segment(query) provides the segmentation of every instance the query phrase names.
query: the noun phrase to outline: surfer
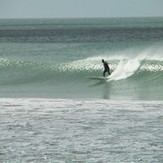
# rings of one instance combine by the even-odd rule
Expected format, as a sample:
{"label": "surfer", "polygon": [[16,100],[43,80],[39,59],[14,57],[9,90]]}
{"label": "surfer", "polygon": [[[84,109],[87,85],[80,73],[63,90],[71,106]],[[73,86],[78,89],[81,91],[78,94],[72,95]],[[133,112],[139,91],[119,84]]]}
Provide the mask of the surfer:
{"label": "surfer", "polygon": [[105,61],[103,60],[105,59],[102,59],[103,67],[104,65],[103,77],[105,77],[105,73],[108,72],[109,76],[110,74],[111,76],[110,69],[107,62]]}

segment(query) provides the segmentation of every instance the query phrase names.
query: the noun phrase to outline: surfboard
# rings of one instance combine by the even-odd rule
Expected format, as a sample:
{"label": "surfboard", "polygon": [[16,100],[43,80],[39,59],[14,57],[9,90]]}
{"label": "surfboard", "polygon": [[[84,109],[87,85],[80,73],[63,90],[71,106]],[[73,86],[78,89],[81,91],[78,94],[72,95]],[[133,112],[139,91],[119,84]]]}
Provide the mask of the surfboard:
{"label": "surfboard", "polygon": [[106,77],[93,76],[88,76],[87,78],[95,80],[98,80],[105,81],[109,79]]}

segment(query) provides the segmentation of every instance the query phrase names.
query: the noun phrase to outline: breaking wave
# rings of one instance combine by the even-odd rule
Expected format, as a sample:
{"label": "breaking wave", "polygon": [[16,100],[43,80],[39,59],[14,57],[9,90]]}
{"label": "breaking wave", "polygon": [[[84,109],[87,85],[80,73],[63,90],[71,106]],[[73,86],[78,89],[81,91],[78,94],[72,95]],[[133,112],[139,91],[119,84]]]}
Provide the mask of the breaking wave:
{"label": "breaking wave", "polygon": [[[41,82],[49,80],[53,80],[63,77],[69,76],[69,79],[73,80],[74,77],[83,78],[84,76],[85,75],[90,74],[94,74],[100,76],[102,71],[102,66],[98,59],[90,59],[90,58],[83,60],[79,60],[71,62],[65,63],[55,64],[39,63],[35,63],[23,61],[10,60],[8,59],[1,58],[0,61],[0,69],[1,75],[0,84],[15,83],[21,84],[22,83]],[[110,77],[109,76],[110,80],[120,80],[125,79],[132,78],[136,75],[139,80],[144,80],[144,76],[148,74],[148,77],[153,79],[153,80],[160,78],[160,83],[163,79],[163,60],[153,60],[145,59],[141,60],[137,59],[122,59],[120,60],[115,58],[111,60],[109,60],[109,63],[112,73]]]}

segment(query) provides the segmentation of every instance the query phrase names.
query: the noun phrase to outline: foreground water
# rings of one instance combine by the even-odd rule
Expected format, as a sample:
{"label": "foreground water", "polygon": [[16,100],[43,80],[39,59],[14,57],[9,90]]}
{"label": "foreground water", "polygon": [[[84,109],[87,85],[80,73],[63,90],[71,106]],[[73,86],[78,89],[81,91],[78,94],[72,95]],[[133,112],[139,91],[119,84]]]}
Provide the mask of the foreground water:
{"label": "foreground water", "polygon": [[92,162],[143,162],[163,162],[163,141],[162,143],[163,137],[162,127],[163,121],[163,101],[118,101],[99,100],[97,99],[91,100],[39,99],[0,99],[0,122],[1,133],[0,142],[0,162],[55,162],[53,163],[62,162]]}

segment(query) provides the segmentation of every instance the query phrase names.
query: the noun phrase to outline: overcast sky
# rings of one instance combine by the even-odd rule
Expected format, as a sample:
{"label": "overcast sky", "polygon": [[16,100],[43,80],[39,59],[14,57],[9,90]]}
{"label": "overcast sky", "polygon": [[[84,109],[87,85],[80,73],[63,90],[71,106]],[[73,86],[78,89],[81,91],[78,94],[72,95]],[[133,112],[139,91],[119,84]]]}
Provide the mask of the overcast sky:
{"label": "overcast sky", "polygon": [[163,16],[163,0],[0,0],[0,18],[58,18],[81,17],[129,17],[150,16]]}

